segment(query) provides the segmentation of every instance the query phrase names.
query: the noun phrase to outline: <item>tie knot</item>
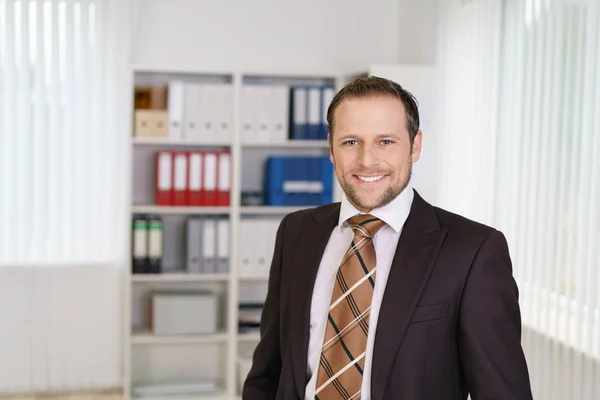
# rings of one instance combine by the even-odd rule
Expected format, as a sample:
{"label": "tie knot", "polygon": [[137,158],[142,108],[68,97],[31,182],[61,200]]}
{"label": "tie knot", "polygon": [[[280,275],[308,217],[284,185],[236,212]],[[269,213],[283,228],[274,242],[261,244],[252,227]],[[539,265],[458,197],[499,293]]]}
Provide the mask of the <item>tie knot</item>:
{"label": "tie knot", "polygon": [[387,223],[369,214],[362,214],[351,217],[348,221],[351,227],[354,232],[355,236],[373,238],[376,233]]}

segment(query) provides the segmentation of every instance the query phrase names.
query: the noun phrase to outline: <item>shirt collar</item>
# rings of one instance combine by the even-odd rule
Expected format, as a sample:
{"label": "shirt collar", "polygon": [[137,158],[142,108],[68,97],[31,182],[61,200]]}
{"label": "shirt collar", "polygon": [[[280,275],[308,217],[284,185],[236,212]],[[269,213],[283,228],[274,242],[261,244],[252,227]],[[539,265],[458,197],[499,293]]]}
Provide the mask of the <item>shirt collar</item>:
{"label": "shirt collar", "polygon": [[[397,233],[401,230],[409,214],[414,196],[413,188],[410,181],[406,188],[393,200],[389,203],[379,208],[373,209],[369,214],[384,221],[388,225]],[[338,227],[341,231],[344,226],[348,226],[346,221],[353,216],[359,214],[364,214],[356,209],[348,200],[345,194],[342,196]]]}

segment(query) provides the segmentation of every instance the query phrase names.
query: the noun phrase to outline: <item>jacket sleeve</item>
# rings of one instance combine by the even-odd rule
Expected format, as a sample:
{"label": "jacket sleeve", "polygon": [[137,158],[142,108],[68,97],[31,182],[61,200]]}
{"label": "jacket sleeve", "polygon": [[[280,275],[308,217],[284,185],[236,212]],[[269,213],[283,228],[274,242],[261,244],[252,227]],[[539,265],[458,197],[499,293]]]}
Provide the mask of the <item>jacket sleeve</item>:
{"label": "jacket sleeve", "polygon": [[261,317],[260,333],[261,337],[253,355],[252,367],[244,383],[242,394],[242,400],[270,400],[275,399],[277,392],[282,363],[280,345],[280,299],[283,239],[286,222],[289,216],[286,216],[281,222],[277,232],[273,257],[270,270],[267,294]]}
{"label": "jacket sleeve", "polygon": [[532,399],[528,369],[521,344],[521,318],[518,300],[518,289],[512,274],[512,265],[506,240],[501,232],[493,230],[481,245],[475,257],[468,276],[461,301],[459,319],[459,343],[461,359],[468,389],[473,400],[507,400],[528,400]]}

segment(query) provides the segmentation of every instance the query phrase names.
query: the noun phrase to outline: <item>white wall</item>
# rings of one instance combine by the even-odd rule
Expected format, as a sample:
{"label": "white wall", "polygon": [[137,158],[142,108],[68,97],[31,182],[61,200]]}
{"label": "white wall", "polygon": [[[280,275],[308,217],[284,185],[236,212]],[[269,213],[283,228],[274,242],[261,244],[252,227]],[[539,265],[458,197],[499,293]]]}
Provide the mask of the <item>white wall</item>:
{"label": "white wall", "polygon": [[438,37],[440,32],[439,25],[440,16],[438,12],[441,7],[438,0],[400,0],[398,28],[399,40],[399,44],[398,48],[399,52],[397,62],[401,64],[436,64],[438,61],[437,46],[439,42]]}
{"label": "white wall", "polygon": [[[437,40],[437,0],[302,0],[284,2],[280,0],[144,0],[139,11],[138,29],[133,44],[132,62],[136,64],[198,68],[314,70],[365,70],[371,64],[430,64],[436,61],[435,47]],[[117,323],[111,324],[106,321],[123,318],[119,312],[119,277],[111,267],[91,270],[68,271],[68,284],[73,291],[59,290],[57,285],[65,285],[64,270],[52,270],[52,281],[44,279],[31,283],[28,271],[17,271],[18,276],[7,270],[0,272],[0,280],[15,293],[32,294],[32,285],[41,285],[49,292],[30,297],[26,308],[31,316],[41,312],[40,304],[46,304],[55,311],[42,322],[33,318],[23,321],[20,332],[46,331],[48,322],[55,330],[59,329],[53,316],[67,311],[75,329],[61,336],[60,346],[49,347],[49,356],[62,354],[72,347],[71,351],[90,351],[80,355],[82,359],[93,359],[98,362],[63,366],[77,377],[76,387],[102,387],[118,385],[121,375],[121,357],[117,353],[121,338]],[[43,364],[32,366],[31,350],[45,348],[52,336],[39,336],[40,340],[25,335],[20,342],[28,348],[13,348],[19,368],[1,370],[11,376],[9,391],[42,391],[46,389],[69,389],[74,383],[56,383],[52,376],[42,377]],[[80,350],[100,341],[112,350],[98,358],[93,349]],[[83,297],[92,298],[93,310],[89,312],[86,304],[79,303]],[[64,358],[56,356],[46,361],[62,363]],[[26,314],[18,313],[10,316],[16,319]],[[123,218],[114,221],[121,228]],[[101,328],[110,325],[111,330]]]}
{"label": "white wall", "polygon": [[437,0],[312,0],[292,1],[270,0],[145,0],[141,9],[138,30],[133,49],[133,64],[207,68],[282,69],[289,70],[310,69],[347,70],[364,69],[370,64],[407,63],[433,63],[435,59],[437,12]]}

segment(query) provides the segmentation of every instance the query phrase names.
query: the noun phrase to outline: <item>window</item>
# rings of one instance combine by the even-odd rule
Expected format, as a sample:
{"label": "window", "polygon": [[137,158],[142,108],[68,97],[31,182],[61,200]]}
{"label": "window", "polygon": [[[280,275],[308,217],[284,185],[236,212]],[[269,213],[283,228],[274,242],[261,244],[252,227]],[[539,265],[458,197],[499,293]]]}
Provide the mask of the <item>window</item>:
{"label": "window", "polygon": [[510,242],[517,281],[522,291],[523,319],[525,324],[590,354],[600,354],[597,337],[593,336],[595,324],[600,326],[599,270],[600,260],[600,166],[597,161],[600,151],[598,110],[600,106],[600,76],[597,72],[600,53],[598,8],[592,6],[593,1],[515,1],[505,1],[500,80],[499,124],[497,161],[498,181],[496,189],[497,224],[506,232]]}
{"label": "window", "polygon": [[131,4],[127,2],[80,0],[69,2],[62,0],[0,0],[0,222],[0,266],[65,264],[114,261],[116,254],[125,255],[126,243],[122,221],[126,211],[126,172],[128,113],[127,79],[129,24],[116,25],[115,21],[125,22]]}

